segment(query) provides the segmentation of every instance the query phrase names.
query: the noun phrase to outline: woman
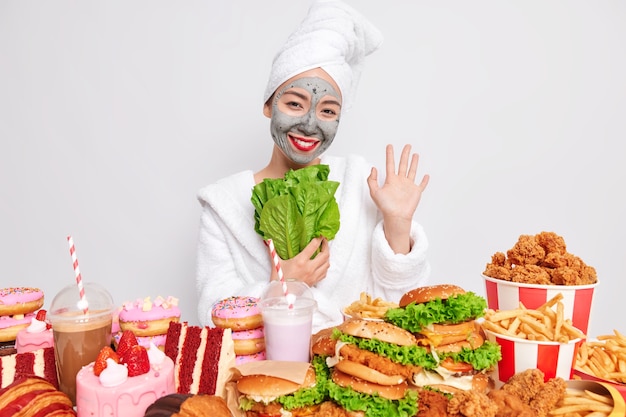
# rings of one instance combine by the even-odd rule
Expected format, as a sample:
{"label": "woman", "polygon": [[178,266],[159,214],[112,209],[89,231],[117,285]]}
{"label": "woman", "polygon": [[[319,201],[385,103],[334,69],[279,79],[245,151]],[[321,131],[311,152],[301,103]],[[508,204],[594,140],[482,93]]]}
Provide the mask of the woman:
{"label": "woman", "polygon": [[[376,297],[397,301],[403,293],[424,283],[430,270],[425,254],[428,244],[423,228],[412,218],[430,178],[426,175],[416,184],[418,157],[408,145],[403,148],[396,171],[394,149],[388,145],[386,151],[386,175],[383,185],[379,184],[378,171],[356,155],[345,158],[327,156],[325,152],[335,139],[342,112],[350,106],[365,56],[377,49],[382,41],[380,33],[356,11],[340,1],[317,1],[310,9],[308,15],[275,58],[266,91],[263,112],[270,120],[270,132],[275,144],[268,165],[256,174],[248,170],[223,179],[200,190],[199,199],[203,207],[198,249],[197,279],[200,323],[211,325],[211,307],[217,301],[232,295],[259,296],[269,281],[277,279],[267,247],[254,228],[254,208],[250,200],[252,187],[267,178],[282,178],[287,171],[321,163],[330,166],[330,179],[340,184],[335,196],[341,214],[341,226],[334,239],[316,238],[298,255],[281,263],[285,276],[306,282],[312,289],[319,306],[314,319],[314,332],[341,322],[340,308],[359,298],[360,292],[365,291]],[[318,247],[321,251],[311,260]]]}

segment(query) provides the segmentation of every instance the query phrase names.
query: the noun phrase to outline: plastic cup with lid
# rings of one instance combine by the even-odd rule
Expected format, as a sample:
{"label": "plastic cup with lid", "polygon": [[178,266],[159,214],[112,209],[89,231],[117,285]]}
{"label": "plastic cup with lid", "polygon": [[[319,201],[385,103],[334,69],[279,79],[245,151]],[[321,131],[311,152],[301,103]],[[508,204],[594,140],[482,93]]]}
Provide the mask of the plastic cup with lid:
{"label": "plastic cup with lid", "polygon": [[106,289],[96,283],[84,282],[84,297],[80,296],[79,290],[75,284],[67,286],[57,293],[51,303],[48,315],[52,327],[60,390],[67,394],[75,405],[76,395],[76,376],[82,367],[94,361],[102,348],[111,344],[112,317],[114,309],[112,297]]}
{"label": "plastic cup with lid", "polygon": [[317,303],[309,286],[302,282],[288,278],[285,282],[287,290],[287,296],[282,282],[274,281],[269,284],[264,291],[259,301],[259,305],[262,313],[265,334],[266,356],[268,360],[309,362],[313,315],[317,307]]}

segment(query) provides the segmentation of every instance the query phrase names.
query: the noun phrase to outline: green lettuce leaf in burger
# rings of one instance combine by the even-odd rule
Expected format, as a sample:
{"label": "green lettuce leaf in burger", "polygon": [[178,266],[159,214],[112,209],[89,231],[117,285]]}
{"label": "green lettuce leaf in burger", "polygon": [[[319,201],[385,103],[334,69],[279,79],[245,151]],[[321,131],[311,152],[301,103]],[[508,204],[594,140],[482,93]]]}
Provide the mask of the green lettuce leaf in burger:
{"label": "green lettuce leaf in burger", "polygon": [[476,319],[482,317],[487,307],[485,299],[458,286],[445,284],[417,288],[404,294],[399,303],[399,307],[390,309],[386,312],[385,320],[412,333],[416,338],[417,344],[427,350],[432,357],[435,365],[423,366],[423,372],[414,374],[413,383],[420,386],[432,386],[451,393],[457,390],[486,389],[490,382],[488,374],[501,358],[500,345],[486,341],[481,328]]}

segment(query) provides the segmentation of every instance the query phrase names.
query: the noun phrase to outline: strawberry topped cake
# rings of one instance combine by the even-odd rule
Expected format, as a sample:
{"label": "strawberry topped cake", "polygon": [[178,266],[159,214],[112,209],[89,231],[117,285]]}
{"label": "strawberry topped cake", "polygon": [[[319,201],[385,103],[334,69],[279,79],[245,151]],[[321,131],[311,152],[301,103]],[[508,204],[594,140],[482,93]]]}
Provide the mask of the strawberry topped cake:
{"label": "strawberry topped cake", "polygon": [[24,353],[48,347],[52,347],[54,343],[51,325],[46,322],[46,310],[38,310],[36,317],[31,318],[31,324],[26,328],[18,331],[15,346],[18,353]]}
{"label": "strawberry topped cake", "polygon": [[133,332],[127,330],[123,332],[115,352],[109,345],[103,348],[94,362],[82,368],[76,379],[76,403],[78,416],[102,417],[107,416],[143,417],[147,407],[161,397],[175,392],[174,371],[174,362],[153,344],[148,349],[139,345]]}

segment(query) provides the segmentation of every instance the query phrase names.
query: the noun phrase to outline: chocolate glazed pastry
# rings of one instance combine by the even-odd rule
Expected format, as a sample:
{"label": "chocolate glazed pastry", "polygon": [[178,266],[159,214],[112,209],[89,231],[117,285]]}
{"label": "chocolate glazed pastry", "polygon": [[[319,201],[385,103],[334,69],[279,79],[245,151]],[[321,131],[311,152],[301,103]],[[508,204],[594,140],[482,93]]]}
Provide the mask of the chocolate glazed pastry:
{"label": "chocolate glazed pastry", "polygon": [[179,413],[181,404],[188,398],[191,397],[191,394],[171,394],[166,396],[162,397],[157,400],[147,408],[145,413],[145,417],[168,417],[175,413]]}
{"label": "chocolate glazed pastry", "polygon": [[146,409],[144,417],[233,417],[224,399],[218,396],[210,395],[174,394],[170,394],[158,399]]}

